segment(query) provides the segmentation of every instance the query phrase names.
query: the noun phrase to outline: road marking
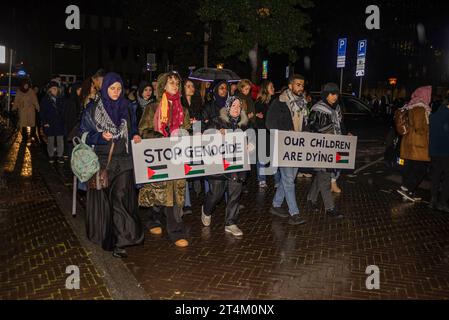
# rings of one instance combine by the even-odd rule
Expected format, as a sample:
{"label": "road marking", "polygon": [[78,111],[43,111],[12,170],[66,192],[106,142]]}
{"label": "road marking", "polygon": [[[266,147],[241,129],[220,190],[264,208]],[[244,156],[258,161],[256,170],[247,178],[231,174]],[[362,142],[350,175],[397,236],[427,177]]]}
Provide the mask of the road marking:
{"label": "road marking", "polygon": [[382,157],[378,159],[360,168],[355,171],[354,170],[354,174],[358,174],[358,173],[363,171],[368,168],[384,160],[384,157]]}

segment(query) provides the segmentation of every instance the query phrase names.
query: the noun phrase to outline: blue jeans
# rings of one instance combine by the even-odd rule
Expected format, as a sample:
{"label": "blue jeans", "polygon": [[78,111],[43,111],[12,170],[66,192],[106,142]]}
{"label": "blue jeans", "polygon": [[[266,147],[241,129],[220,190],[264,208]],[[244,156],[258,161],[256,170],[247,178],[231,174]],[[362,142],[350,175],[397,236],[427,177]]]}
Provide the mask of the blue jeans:
{"label": "blue jeans", "polygon": [[281,180],[281,176],[279,168],[278,169],[277,167],[276,172],[274,175],[274,179],[275,185],[279,185]]}
{"label": "blue jeans", "polygon": [[257,176],[258,182],[266,182],[266,176],[261,174],[261,170],[262,168],[266,168],[266,165],[261,163],[258,160],[257,162]]}
{"label": "blue jeans", "polygon": [[289,209],[290,216],[299,215],[299,210],[296,199],[295,182],[296,177],[298,172],[298,168],[284,168],[280,167],[279,170],[281,178],[280,183],[277,189],[273,202],[273,207],[277,208],[281,207],[285,199],[287,202]]}
{"label": "blue jeans", "polygon": [[339,178],[341,174],[341,170],[333,170],[331,174],[331,177],[332,181],[337,181]]}

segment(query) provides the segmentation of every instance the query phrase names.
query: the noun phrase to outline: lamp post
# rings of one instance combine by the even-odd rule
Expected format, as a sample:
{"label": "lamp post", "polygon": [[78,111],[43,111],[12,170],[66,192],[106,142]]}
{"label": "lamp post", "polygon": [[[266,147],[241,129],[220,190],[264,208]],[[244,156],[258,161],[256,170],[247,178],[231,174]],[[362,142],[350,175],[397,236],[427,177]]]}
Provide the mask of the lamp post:
{"label": "lamp post", "polygon": [[[10,49],[9,60],[9,68],[8,85],[7,106],[8,115],[10,111],[11,97],[11,90],[12,76],[12,72],[13,56],[14,52],[13,49]],[[6,63],[6,47],[4,46],[0,46],[0,63]],[[10,123],[9,118],[8,116],[7,123],[8,128]]]}

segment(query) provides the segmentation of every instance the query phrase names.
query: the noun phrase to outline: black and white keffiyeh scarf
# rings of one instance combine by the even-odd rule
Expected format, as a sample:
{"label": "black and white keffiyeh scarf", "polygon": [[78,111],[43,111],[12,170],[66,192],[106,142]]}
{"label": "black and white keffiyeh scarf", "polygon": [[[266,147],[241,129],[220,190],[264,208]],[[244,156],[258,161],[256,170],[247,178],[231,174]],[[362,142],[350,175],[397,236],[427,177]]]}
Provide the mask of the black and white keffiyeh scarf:
{"label": "black and white keffiyeh scarf", "polygon": [[111,119],[105,109],[103,103],[101,99],[99,99],[95,112],[94,119],[96,124],[96,128],[98,132],[110,132],[113,136],[113,140],[116,141],[122,138],[126,140],[125,146],[126,144],[126,152],[129,153],[128,148],[128,137],[129,137],[127,120],[122,119],[119,127],[116,126]]}

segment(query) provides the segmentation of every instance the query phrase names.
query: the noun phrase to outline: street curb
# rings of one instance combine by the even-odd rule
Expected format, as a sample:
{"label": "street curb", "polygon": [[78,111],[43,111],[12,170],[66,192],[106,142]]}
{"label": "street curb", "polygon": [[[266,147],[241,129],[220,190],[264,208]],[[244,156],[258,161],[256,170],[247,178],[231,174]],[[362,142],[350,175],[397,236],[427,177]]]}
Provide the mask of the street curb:
{"label": "street curb", "polygon": [[150,300],[147,294],[126,266],[123,261],[114,258],[110,252],[106,252],[88,240],[85,235],[85,213],[81,206],[77,203],[78,213],[75,219],[72,215],[72,195],[70,191],[64,184],[59,175],[51,168],[42,152],[39,151],[32,153],[36,160],[32,162],[38,167],[35,167],[41,174],[46,185],[54,197],[57,204],[65,218],[79,240],[82,246],[90,252],[89,257],[95,266],[104,276],[104,282],[114,300]]}

